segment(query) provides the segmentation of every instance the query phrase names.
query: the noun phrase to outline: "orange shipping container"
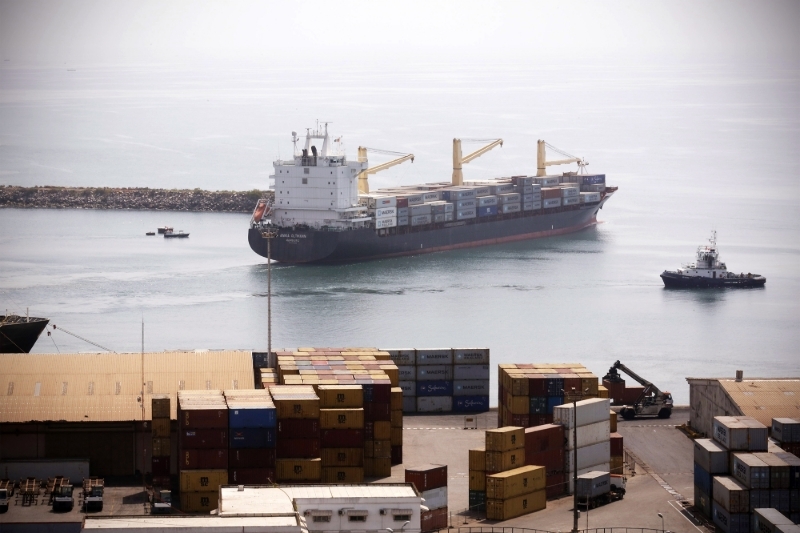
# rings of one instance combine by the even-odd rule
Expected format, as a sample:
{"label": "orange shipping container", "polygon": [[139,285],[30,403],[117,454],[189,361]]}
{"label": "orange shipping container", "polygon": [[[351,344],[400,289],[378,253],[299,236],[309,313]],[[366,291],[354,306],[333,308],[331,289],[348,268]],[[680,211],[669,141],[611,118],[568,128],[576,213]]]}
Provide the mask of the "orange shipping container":
{"label": "orange shipping container", "polygon": [[362,429],[364,426],[364,408],[352,409],[320,409],[320,429]]}
{"label": "orange shipping container", "polygon": [[395,411],[398,410],[402,412],[403,402],[403,393],[402,388],[398,387],[392,387],[390,401],[391,399],[391,410]]}
{"label": "orange shipping container", "polygon": [[486,456],[485,449],[470,449],[469,452],[469,470],[478,471],[486,471]]}
{"label": "orange shipping container", "polygon": [[387,421],[375,421],[373,427],[373,436],[375,441],[382,440],[391,440],[391,428],[392,430],[391,422]]}
{"label": "orange shipping container", "polygon": [[361,448],[322,448],[321,454],[322,467],[355,466],[363,466],[364,462],[364,450]]}
{"label": "orange shipping container", "polygon": [[195,492],[182,492],[180,496],[180,504],[182,512],[197,513],[203,513],[207,514],[218,508],[218,503],[219,491]]}
{"label": "orange shipping container", "polygon": [[503,472],[523,466],[525,463],[525,451],[523,447],[522,449],[512,450],[505,452],[486,451],[486,471],[491,472]]}
{"label": "orange shipping container", "polygon": [[152,420],[152,436],[159,438],[169,438],[171,434],[171,424],[169,418],[158,418]]}
{"label": "orange shipping container", "polygon": [[180,488],[181,492],[205,492],[218,490],[220,485],[226,485],[228,481],[228,470],[184,470],[180,472]]}
{"label": "orange shipping container", "polygon": [[366,459],[365,457],[364,470],[364,475],[368,477],[387,477],[391,476],[391,458],[374,458]]}
{"label": "orange shipping container", "polygon": [[171,438],[162,438],[154,437],[153,440],[152,456],[157,457],[162,457],[171,456]]}
{"label": "orange shipping container", "polygon": [[485,435],[486,451],[499,452],[504,452],[525,447],[525,437],[524,428],[520,427],[508,426],[502,428],[486,430]]}
{"label": "orange shipping container", "polygon": [[322,483],[334,484],[339,483],[362,483],[364,480],[364,467],[322,467]]}
{"label": "orange shipping container", "polygon": [[151,401],[152,419],[164,418],[169,419],[171,415],[170,398],[168,395],[159,395],[157,396],[153,396]]}
{"label": "orange shipping container", "polygon": [[504,500],[492,499],[487,499],[486,507],[487,513],[487,518],[491,520],[506,520],[541,510],[545,509],[546,505],[546,494],[544,490],[539,491]]}
{"label": "orange shipping container", "polygon": [[497,499],[504,500],[537,491],[544,490],[546,486],[545,466],[523,466],[509,471],[490,475],[486,477],[486,495],[487,499]]}
{"label": "orange shipping container", "polygon": [[321,481],[321,460],[318,458],[314,459],[276,459],[276,476],[279,481]]}
{"label": "orange shipping container", "polygon": [[486,471],[479,471],[469,470],[469,490],[482,491],[486,490]]}
{"label": "orange shipping container", "polygon": [[317,392],[320,399],[320,407],[324,409],[333,408],[363,408],[363,390],[361,385],[320,385]]}
{"label": "orange shipping container", "polygon": [[402,428],[403,424],[403,414],[402,409],[398,410],[391,410],[391,426],[394,428]]}

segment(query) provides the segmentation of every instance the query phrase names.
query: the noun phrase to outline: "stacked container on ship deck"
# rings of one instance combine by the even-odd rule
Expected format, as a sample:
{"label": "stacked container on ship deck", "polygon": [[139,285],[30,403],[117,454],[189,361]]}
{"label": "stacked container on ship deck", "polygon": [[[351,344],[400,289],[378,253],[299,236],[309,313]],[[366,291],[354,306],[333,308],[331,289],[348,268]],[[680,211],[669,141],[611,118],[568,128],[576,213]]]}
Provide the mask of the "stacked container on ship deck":
{"label": "stacked container on ship deck", "polygon": [[277,385],[269,388],[277,415],[276,477],[279,482],[308,482],[319,483],[321,479],[320,436],[320,400],[311,385]]}
{"label": "stacked container on ship deck", "polygon": [[[363,437],[364,425],[363,390],[361,385],[320,385],[317,390],[320,401],[320,425],[323,436],[321,453],[322,483],[362,483],[364,476],[364,458]],[[349,441],[354,446],[335,446]]]}
{"label": "stacked container on ship deck", "polygon": [[228,428],[229,440],[228,463],[228,483],[239,485],[261,485],[276,482],[275,468],[277,435],[276,431],[277,419],[275,406],[268,390],[261,389],[251,390],[236,390],[223,391],[228,408]]}
{"label": "stacked container on ship deck", "polygon": [[[577,471],[578,475],[593,471],[609,472],[611,451],[610,444],[610,424],[609,419],[610,403],[609,399],[595,398],[557,406],[554,410],[554,422],[565,427],[565,473],[569,493],[573,492],[573,472]],[[575,448],[576,430],[577,427],[577,459],[573,453]]]}
{"label": "stacked container on ship deck", "polygon": [[546,481],[545,468],[541,466],[524,466],[512,470],[486,476],[486,502],[487,518],[491,520],[506,520],[541,510],[546,507]]}
{"label": "stacked container on ship deck", "polygon": [[403,463],[403,390],[399,387],[392,387],[390,393],[391,423],[391,465],[398,465]]}
{"label": "stacked container on ship deck", "polygon": [[180,482],[180,493],[181,509],[185,512],[208,512],[217,508],[219,487],[228,483],[228,409],[221,389],[203,391],[178,391],[178,432],[179,440],[178,467]]}
{"label": "stacked container on ship deck", "polygon": [[564,427],[556,424],[547,424],[525,429],[525,465],[541,466],[545,467],[546,483],[546,494],[548,499],[558,497],[564,494],[566,489],[564,469],[565,465],[564,460]]}
{"label": "stacked container on ship deck", "polygon": [[405,483],[413,483],[424,500],[423,504],[428,510],[421,513],[421,532],[428,532],[448,528],[448,514],[447,465],[426,464],[405,469]]}
{"label": "stacked container on ship deck", "polygon": [[151,402],[151,417],[152,449],[151,468],[153,487],[170,487],[172,445],[171,434],[171,404],[169,395],[153,395]]}

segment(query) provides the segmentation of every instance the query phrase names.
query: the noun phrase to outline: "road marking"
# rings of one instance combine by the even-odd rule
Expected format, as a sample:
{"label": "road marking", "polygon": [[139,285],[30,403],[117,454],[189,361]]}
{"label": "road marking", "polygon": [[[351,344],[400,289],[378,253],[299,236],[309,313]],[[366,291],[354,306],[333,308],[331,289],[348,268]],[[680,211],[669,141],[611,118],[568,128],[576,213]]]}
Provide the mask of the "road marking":
{"label": "road marking", "polygon": [[[700,528],[695,523],[695,518],[685,509],[676,507],[673,500],[668,500],[668,504],[674,509],[696,529],[701,533],[708,533]],[[689,516],[693,517],[690,520]]]}

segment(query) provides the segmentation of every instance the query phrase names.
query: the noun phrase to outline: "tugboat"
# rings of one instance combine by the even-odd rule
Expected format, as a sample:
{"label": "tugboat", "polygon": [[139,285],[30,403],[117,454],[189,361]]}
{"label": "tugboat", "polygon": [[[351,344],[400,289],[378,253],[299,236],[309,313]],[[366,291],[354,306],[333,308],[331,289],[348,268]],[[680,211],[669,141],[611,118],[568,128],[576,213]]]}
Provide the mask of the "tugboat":
{"label": "tugboat", "polygon": [[660,276],[667,288],[695,288],[718,287],[762,287],[766,282],[766,278],[760,274],[744,273],[737,274],[728,271],[725,263],[720,261],[716,241],[716,231],[713,231],[709,243],[698,247],[696,258],[696,263],[684,266],[674,271],[664,271]]}

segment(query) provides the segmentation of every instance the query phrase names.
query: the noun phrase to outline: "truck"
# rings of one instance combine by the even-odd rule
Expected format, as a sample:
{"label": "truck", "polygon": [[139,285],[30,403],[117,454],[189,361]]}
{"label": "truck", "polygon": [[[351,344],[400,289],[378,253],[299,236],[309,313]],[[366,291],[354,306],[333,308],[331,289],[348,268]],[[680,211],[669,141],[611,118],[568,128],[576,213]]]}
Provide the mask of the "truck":
{"label": "truck", "polygon": [[578,505],[588,509],[592,509],[611,502],[623,499],[625,494],[626,478],[620,475],[612,475],[607,472],[597,471],[593,471],[577,476],[576,492],[578,500]]}
{"label": "truck", "polygon": [[83,504],[85,512],[97,512],[102,511],[103,507],[104,485],[104,479],[97,477],[83,478]]}
{"label": "truck", "polygon": [[74,500],[73,493],[74,487],[69,484],[58,484],[53,491],[53,500],[52,507],[54,512],[68,512],[72,510],[74,506]]}
{"label": "truck", "polygon": [[670,392],[666,391],[662,391],[651,382],[641,377],[619,361],[618,359],[609,370],[608,374],[604,376],[603,381],[618,382],[623,381],[618,371],[622,371],[642,385],[643,389],[637,400],[631,405],[626,405],[621,408],[620,415],[626,420],[631,420],[638,416],[656,416],[662,419],[670,418],[673,405],[673,400]]}
{"label": "truck", "polygon": [[9,492],[7,488],[0,488],[0,513],[4,513],[8,511],[9,501]]}
{"label": "truck", "polygon": [[171,491],[169,490],[157,489],[153,491],[151,498],[151,514],[169,514],[172,512],[171,495]]}

